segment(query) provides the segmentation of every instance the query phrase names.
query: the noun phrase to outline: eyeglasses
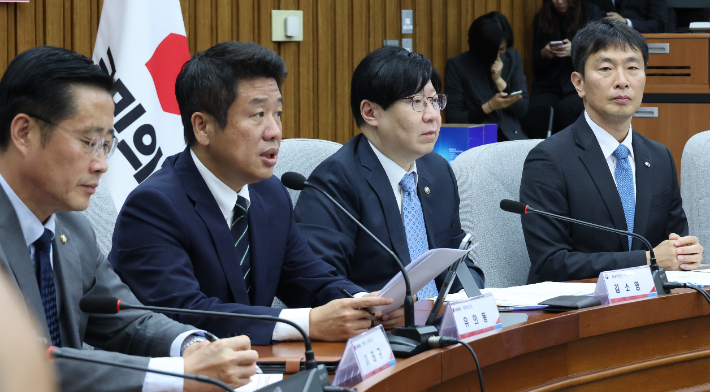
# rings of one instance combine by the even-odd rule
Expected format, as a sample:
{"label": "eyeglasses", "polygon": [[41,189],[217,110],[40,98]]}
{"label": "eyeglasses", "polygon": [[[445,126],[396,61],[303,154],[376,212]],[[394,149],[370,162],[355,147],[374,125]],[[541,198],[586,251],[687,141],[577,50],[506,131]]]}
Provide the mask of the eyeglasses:
{"label": "eyeglasses", "polygon": [[112,136],[110,140],[106,140],[103,135],[97,135],[92,138],[86,136],[78,135],[75,132],[55,124],[39,116],[27,113],[31,117],[58,128],[79,137],[81,142],[85,144],[87,148],[87,153],[89,157],[93,159],[97,157],[102,149],[106,160],[109,159],[116,149],[118,142],[117,138]]}
{"label": "eyeglasses", "polygon": [[437,111],[439,111],[445,108],[447,103],[447,94],[437,94],[432,97],[427,97],[423,95],[417,95],[406,97],[401,99],[411,99],[412,107],[415,112],[423,112],[428,104],[431,104],[433,108]]}

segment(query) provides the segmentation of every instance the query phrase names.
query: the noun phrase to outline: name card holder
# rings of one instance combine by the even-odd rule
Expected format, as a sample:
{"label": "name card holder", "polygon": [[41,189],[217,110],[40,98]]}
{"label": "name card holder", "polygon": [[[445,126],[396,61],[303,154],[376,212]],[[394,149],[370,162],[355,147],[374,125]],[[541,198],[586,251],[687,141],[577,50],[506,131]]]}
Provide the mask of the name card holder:
{"label": "name card holder", "polygon": [[333,385],[338,386],[351,387],[382,371],[396,364],[395,358],[388,341],[384,328],[379,325],[363,333],[348,340],[333,380]]}
{"label": "name card holder", "polygon": [[612,304],[650,297],[657,297],[657,293],[649,266],[640,266],[625,269],[606,271],[600,273],[595,289],[594,296],[600,299],[602,304]]}
{"label": "name card holder", "polygon": [[440,330],[440,335],[463,339],[476,335],[502,328],[502,324],[499,312],[493,296],[489,293],[483,295],[448,303],[445,309]]}

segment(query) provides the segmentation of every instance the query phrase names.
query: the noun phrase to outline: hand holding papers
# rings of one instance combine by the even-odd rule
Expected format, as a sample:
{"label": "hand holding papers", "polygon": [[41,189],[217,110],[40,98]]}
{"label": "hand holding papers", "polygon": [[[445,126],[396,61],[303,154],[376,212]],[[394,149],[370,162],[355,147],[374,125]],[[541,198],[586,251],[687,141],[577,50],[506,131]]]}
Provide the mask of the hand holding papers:
{"label": "hand holding papers", "polygon": [[[466,250],[451,249],[445,248],[429,250],[405,267],[409,276],[412,292],[414,293],[420,290],[428,283],[457,260],[469,252],[473,247]],[[378,294],[379,297],[388,297],[393,299],[393,303],[389,305],[379,307],[383,313],[387,313],[400,307],[404,304],[405,290],[405,286],[401,272],[400,272],[389,281]]]}

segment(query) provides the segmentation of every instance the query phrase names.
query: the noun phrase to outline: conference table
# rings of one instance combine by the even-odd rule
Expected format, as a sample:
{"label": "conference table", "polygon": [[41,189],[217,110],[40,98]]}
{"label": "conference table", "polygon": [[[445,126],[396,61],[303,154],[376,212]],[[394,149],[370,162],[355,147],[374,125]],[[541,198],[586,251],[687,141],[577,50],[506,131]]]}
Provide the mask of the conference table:
{"label": "conference table", "polygon": [[[710,305],[695,291],[681,289],[662,296],[556,314],[539,311],[528,311],[529,318],[527,322],[472,337],[464,340],[474,349],[481,364],[486,391],[697,391],[710,390]],[[408,359],[397,359],[397,364],[356,385],[358,392],[401,391],[479,391],[477,372],[472,357],[465,347],[457,345],[452,347],[431,350]],[[303,358],[303,343],[289,342],[255,348],[262,358]],[[317,358],[331,358],[342,355],[344,343],[315,342],[313,348]]]}

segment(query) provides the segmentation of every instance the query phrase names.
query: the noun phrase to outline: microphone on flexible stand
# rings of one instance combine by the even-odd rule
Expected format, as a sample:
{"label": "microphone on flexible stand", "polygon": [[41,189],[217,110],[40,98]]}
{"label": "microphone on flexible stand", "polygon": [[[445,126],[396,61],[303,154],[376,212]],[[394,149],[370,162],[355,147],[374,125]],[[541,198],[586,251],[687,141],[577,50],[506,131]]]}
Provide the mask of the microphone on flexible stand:
{"label": "microphone on flexible stand", "polygon": [[315,359],[310,340],[304,330],[296,323],[287,319],[264,315],[256,315],[209,311],[149,306],[137,304],[130,304],[113,297],[83,297],[80,301],[80,309],[85,313],[108,314],[115,314],[123,310],[134,309],[165,313],[187,314],[192,315],[256,320],[260,321],[279,322],[289,324],[298,330],[304,338],[306,360],[305,365],[306,370],[295,374],[283,380],[259,389],[264,392],[273,391],[289,391],[320,392],[335,391],[344,389],[331,386],[327,371],[324,365],[318,365]]}
{"label": "microphone on flexible stand", "polygon": [[670,290],[663,285],[668,282],[665,270],[659,267],[656,260],[653,248],[647,239],[636,233],[631,232],[608,227],[567,217],[539,210],[534,209],[524,203],[507,199],[503,199],[500,203],[500,208],[505,211],[523,215],[531,213],[551,217],[557,219],[590,227],[615,233],[621,235],[630,236],[638,239],[644,243],[650,253],[650,267],[655,287],[658,294],[669,294]]}
{"label": "microphone on flexible stand", "polygon": [[227,391],[231,392],[234,390],[229,385],[219,380],[205,376],[188,374],[183,374],[171,372],[119,362],[100,359],[77,355],[69,352],[63,349],[52,346],[46,352],[47,358],[50,362],[58,358],[91,363],[123,368],[138,371],[147,372],[176,377],[214,385],[219,387]]}
{"label": "microphone on flexible stand", "polygon": [[429,350],[428,341],[429,337],[438,335],[438,331],[436,327],[432,326],[415,326],[414,317],[414,305],[409,278],[406,269],[396,254],[385,245],[371,232],[355,218],[341,205],[325,191],[307,181],[303,175],[295,172],[287,172],[282,175],[281,180],[286,187],[295,190],[302,190],[308,187],[315,189],[322,194],[339,209],[354,222],[382,248],[386,252],[395,260],[403,276],[405,287],[404,311],[405,315],[404,326],[394,328],[388,336],[389,341],[395,356],[400,357],[407,358],[425,351]]}

